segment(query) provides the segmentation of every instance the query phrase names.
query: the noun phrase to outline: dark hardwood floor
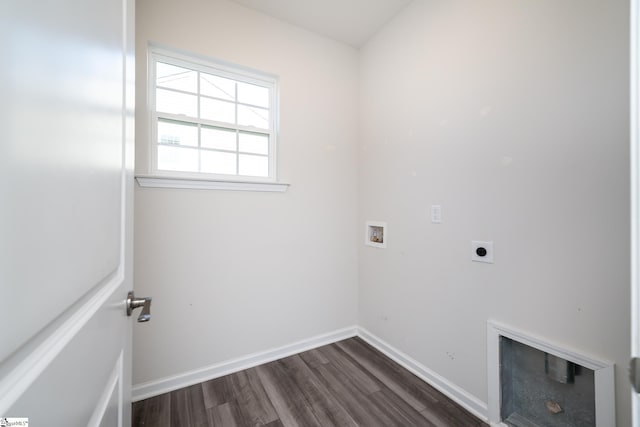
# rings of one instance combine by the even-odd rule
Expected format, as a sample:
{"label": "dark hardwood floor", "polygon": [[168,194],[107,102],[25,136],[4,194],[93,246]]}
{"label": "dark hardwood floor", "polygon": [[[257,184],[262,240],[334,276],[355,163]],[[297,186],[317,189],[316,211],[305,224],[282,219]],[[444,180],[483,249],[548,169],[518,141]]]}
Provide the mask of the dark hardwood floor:
{"label": "dark hardwood floor", "polygon": [[356,337],[172,392],[134,403],[133,408],[133,426],[239,426],[286,426],[312,427],[317,426],[421,426],[456,427],[487,426],[439,392],[360,339]]}

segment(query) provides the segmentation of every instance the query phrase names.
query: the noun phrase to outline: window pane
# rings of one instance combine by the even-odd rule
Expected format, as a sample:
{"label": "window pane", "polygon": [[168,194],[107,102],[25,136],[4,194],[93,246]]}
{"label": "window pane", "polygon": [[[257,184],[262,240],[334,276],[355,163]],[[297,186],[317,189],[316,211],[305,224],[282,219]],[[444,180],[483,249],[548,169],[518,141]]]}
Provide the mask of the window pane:
{"label": "window pane", "polygon": [[268,88],[246,83],[238,82],[238,102],[250,104],[267,108],[269,107],[269,90]]}
{"label": "window pane", "polygon": [[202,127],[201,134],[202,139],[201,141],[202,147],[223,150],[236,151],[236,131],[225,130],[217,128],[207,127]]}
{"label": "window pane", "polygon": [[183,148],[172,146],[159,145],[157,148],[158,150],[158,169],[161,170],[177,171],[192,172],[198,172],[198,150],[194,149]]}
{"label": "window pane", "polygon": [[192,70],[164,63],[158,62],[156,64],[156,84],[158,86],[196,93],[197,93],[197,72]]}
{"label": "window pane", "polygon": [[196,125],[176,121],[162,120],[158,120],[158,138],[157,142],[160,144],[175,145],[191,146],[198,147],[198,130]]}
{"label": "window pane", "polygon": [[269,110],[255,107],[249,107],[241,105],[238,105],[238,124],[246,126],[251,126],[264,129],[269,129]]}
{"label": "window pane", "polygon": [[158,112],[162,112],[179,115],[183,115],[193,117],[197,117],[197,97],[194,95],[190,95],[163,89],[156,89],[156,109]]}
{"label": "window pane", "polygon": [[236,154],[232,153],[209,151],[201,150],[201,171],[206,173],[225,174],[236,174]]}
{"label": "window pane", "polygon": [[205,73],[200,73],[200,93],[203,95],[219,98],[231,101],[235,101],[235,86],[236,82],[232,80],[220,77]]}
{"label": "window pane", "polygon": [[201,98],[201,118],[211,120],[228,123],[235,124],[235,104],[228,102],[204,98]]}
{"label": "window pane", "polygon": [[269,136],[267,135],[249,133],[241,132],[239,135],[239,151],[249,153],[268,155],[269,153]]}
{"label": "window pane", "polygon": [[269,175],[268,164],[268,157],[261,156],[245,155],[240,155],[239,162],[239,174],[242,175],[253,176],[266,177]]}

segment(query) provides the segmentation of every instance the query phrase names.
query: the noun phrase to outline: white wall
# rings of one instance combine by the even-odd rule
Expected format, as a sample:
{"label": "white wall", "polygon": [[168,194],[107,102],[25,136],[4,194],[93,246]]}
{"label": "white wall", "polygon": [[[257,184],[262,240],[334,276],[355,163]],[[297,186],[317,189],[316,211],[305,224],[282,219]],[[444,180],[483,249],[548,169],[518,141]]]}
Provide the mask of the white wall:
{"label": "white wall", "polygon": [[[618,426],[631,425],[626,367],[629,352],[628,153],[628,12],[626,1],[513,1],[416,0],[359,52],[223,0],[137,0],[137,170],[146,173],[148,124],[143,107],[146,97],[146,46],[148,40],[263,70],[281,76],[280,177],[293,186],[284,194],[152,189],[136,189],[135,284],[138,295],[153,295],[153,322],[134,328],[134,384],[156,380],[357,323],[486,403],[486,321],[490,318],[597,358],[616,362]],[[388,221],[390,239],[386,250],[363,246],[363,223],[367,219]],[[471,263],[469,240],[494,240],[497,263],[491,265]],[[428,221],[430,204],[442,204],[444,224],[434,225]]]}
{"label": "white wall", "polygon": [[149,127],[145,110],[146,88],[146,47],[150,41],[269,72],[280,76],[281,108],[279,150],[279,176],[292,187],[285,194],[136,188],[135,261],[135,286],[138,296],[153,296],[152,321],[134,328],[134,384],[156,380],[353,325],[357,317],[357,148],[357,122],[358,58],[355,50],[223,0],[137,0],[137,172],[146,173]]}
{"label": "white wall", "polygon": [[[586,354],[616,363],[618,426],[630,426],[629,386],[626,377],[629,343],[628,5],[626,1],[598,1],[416,0],[361,51],[359,211],[360,229],[367,219],[388,221],[389,243],[385,250],[360,245],[359,324],[483,401],[487,402],[486,320],[493,319]],[[495,265],[470,262],[470,240],[494,240]],[[442,204],[443,224],[435,225],[429,223],[429,205]]]}

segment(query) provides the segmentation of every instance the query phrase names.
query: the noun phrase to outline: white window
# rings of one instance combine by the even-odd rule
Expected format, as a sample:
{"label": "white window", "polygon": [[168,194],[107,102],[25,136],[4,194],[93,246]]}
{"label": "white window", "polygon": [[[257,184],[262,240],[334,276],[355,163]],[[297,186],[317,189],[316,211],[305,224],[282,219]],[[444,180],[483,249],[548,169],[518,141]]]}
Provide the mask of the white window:
{"label": "white window", "polygon": [[151,112],[151,162],[154,175],[170,177],[238,181],[276,181],[277,81],[276,77],[220,62],[151,47],[150,51],[149,70],[149,100]]}

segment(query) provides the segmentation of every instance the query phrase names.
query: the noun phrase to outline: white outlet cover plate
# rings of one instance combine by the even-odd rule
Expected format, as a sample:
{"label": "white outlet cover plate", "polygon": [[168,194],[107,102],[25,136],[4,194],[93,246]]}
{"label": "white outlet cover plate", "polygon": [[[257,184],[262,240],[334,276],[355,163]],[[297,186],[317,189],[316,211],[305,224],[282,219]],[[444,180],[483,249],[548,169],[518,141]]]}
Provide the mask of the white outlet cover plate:
{"label": "white outlet cover plate", "polygon": [[431,223],[435,224],[439,224],[442,223],[442,210],[441,205],[432,205],[431,208]]}
{"label": "white outlet cover plate", "polygon": [[[471,260],[475,262],[490,263],[494,263],[494,254],[493,241],[471,241]],[[477,254],[477,248],[485,248],[487,252],[485,256],[482,257]]]}

